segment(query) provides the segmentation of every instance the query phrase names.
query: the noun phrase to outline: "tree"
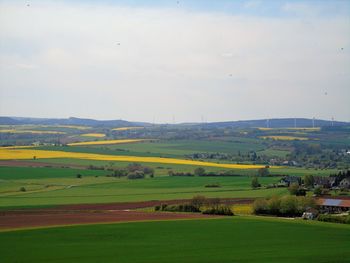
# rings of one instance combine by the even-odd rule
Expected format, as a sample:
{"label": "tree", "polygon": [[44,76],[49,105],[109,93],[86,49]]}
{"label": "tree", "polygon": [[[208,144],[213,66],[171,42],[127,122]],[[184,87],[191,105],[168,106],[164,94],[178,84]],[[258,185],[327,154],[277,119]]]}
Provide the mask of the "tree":
{"label": "tree", "polygon": [[279,213],[281,201],[279,197],[275,196],[273,197],[267,201],[267,205],[268,207],[269,213],[276,215],[280,214]]}
{"label": "tree", "polygon": [[296,183],[292,183],[289,187],[288,189],[291,195],[297,195],[299,189],[299,185]]}
{"label": "tree", "polygon": [[268,211],[268,204],[266,200],[264,199],[256,199],[253,204],[253,210],[255,214],[266,214]]}
{"label": "tree", "polygon": [[269,169],[265,167],[263,168],[258,169],[258,176],[261,177],[269,176],[270,172],[269,174]]}
{"label": "tree", "polygon": [[280,211],[281,214],[287,216],[293,216],[298,214],[299,213],[298,206],[298,201],[297,197],[293,196],[285,196],[281,198]]}
{"label": "tree", "polygon": [[193,197],[190,203],[191,205],[199,210],[201,206],[204,206],[202,205],[206,204],[207,200],[205,197],[200,195],[197,195]]}
{"label": "tree", "polygon": [[194,172],[195,176],[201,176],[205,175],[205,169],[201,167],[199,167],[195,169]]}
{"label": "tree", "polygon": [[251,180],[251,185],[253,189],[255,189],[261,186],[259,182],[257,177],[253,177],[252,182]]}
{"label": "tree", "polygon": [[304,178],[304,183],[306,187],[313,187],[314,185],[314,177],[311,175],[305,175]]}
{"label": "tree", "polygon": [[320,187],[316,187],[314,190],[314,194],[317,195],[317,196],[322,194],[322,188]]}
{"label": "tree", "polygon": [[81,174],[77,174],[76,177],[76,178],[80,178],[78,179],[82,178],[82,175]]}

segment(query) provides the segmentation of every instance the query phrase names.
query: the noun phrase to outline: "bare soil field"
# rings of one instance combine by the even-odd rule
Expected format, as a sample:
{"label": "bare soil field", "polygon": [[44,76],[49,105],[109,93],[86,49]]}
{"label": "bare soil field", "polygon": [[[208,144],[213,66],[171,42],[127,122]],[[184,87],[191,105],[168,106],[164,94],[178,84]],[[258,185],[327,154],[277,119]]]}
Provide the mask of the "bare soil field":
{"label": "bare soil field", "polygon": [[79,224],[124,222],[152,220],[168,220],[181,219],[204,218],[213,218],[213,216],[199,214],[177,213],[148,212],[124,210],[96,211],[50,211],[22,211],[0,212],[0,229],[13,229],[33,227],[38,227]]}
{"label": "bare soil field", "polygon": [[34,161],[36,162],[21,160],[1,160],[0,162],[0,166],[20,167],[55,167],[60,168],[64,167],[65,168],[69,168],[86,169],[87,167],[86,165],[68,164],[51,163],[47,162],[40,162]]}
{"label": "bare soil field", "polygon": [[[0,229],[15,229],[33,227],[42,227],[64,225],[84,224],[95,223],[105,223],[137,221],[156,220],[192,219],[197,218],[213,218],[218,216],[207,215],[192,213],[177,213],[136,211],[133,209],[152,207],[161,203],[174,204],[186,203],[190,200],[170,200],[166,201],[155,201],[135,202],[123,203],[101,204],[89,204],[63,205],[50,208],[40,209],[30,209],[8,210],[0,211]],[[234,204],[240,204],[251,203],[253,199],[223,199],[221,203]]]}

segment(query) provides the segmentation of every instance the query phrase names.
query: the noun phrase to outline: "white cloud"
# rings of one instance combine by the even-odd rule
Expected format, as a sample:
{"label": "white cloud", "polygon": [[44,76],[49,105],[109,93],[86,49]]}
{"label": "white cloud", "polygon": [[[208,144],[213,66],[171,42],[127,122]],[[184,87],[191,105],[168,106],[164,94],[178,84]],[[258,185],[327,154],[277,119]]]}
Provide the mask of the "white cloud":
{"label": "white cloud", "polygon": [[[210,120],[219,120],[295,116],[329,118],[333,115],[340,119],[350,120],[350,114],[347,102],[350,92],[348,88],[350,79],[350,43],[348,17],[339,16],[329,17],[303,15],[299,18],[236,16],[225,14],[191,12],[179,9],[162,9],[132,8],[102,5],[47,3],[39,2],[28,7],[22,4],[4,3],[0,8],[0,38],[5,44],[0,46],[0,65],[22,65],[22,69],[1,67],[0,74],[1,115],[25,115],[53,117],[74,116],[101,118],[122,118],[134,120],[151,121],[154,117],[159,121],[171,121],[173,114],[177,121],[199,121],[202,114]],[[324,90],[328,91],[329,97],[323,97]],[[291,11],[292,5],[284,6]]]}

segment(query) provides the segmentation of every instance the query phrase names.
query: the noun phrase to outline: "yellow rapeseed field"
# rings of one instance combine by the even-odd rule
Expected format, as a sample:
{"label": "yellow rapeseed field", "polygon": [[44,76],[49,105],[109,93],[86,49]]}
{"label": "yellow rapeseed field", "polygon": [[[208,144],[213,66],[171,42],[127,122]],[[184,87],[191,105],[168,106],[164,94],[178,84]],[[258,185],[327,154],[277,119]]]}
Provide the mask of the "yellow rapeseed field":
{"label": "yellow rapeseed field", "polygon": [[48,125],[43,125],[43,127],[51,127],[66,128],[75,129],[84,130],[89,129],[92,127],[86,126],[70,125],[50,125],[52,126]]}
{"label": "yellow rapeseed field", "polygon": [[234,214],[243,215],[249,215],[253,213],[253,208],[252,204],[236,204],[232,206],[232,211],[233,209]]}
{"label": "yellow rapeseed field", "polygon": [[80,146],[97,145],[101,145],[114,144],[131,143],[143,141],[146,141],[142,139],[122,139],[120,140],[105,140],[97,141],[81,142],[71,143],[67,145],[72,146]]}
{"label": "yellow rapeseed field", "polygon": [[86,137],[94,137],[99,138],[104,137],[107,135],[100,133],[87,133],[85,134],[81,134],[81,136]]}
{"label": "yellow rapeseed field", "polygon": [[266,139],[283,140],[308,140],[308,138],[304,137],[287,136],[279,135],[274,136],[276,135],[273,135],[269,136],[261,136],[260,138]]}
{"label": "yellow rapeseed field", "polygon": [[23,130],[7,129],[2,129],[1,131],[0,129],[0,133],[14,133],[14,134],[18,133],[22,133],[39,134],[66,134],[66,132],[56,131],[47,131],[31,130]]}
{"label": "yellow rapeseed field", "polygon": [[134,130],[138,129],[142,129],[145,127],[140,127],[136,126],[138,127],[126,127],[114,128],[111,130],[119,131]]}
{"label": "yellow rapeseed field", "polygon": [[46,150],[24,149],[10,149],[6,147],[2,147],[0,150],[0,160],[27,159],[40,159],[63,158],[81,159],[90,160],[112,161],[131,162],[154,163],[187,165],[200,166],[215,167],[237,169],[254,169],[263,168],[263,165],[255,165],[233,164],[216,163],[196,161],[172,158],[152,157],[126,156],[119,156],[98,154],[84,153],[73,152],[53,151]]}

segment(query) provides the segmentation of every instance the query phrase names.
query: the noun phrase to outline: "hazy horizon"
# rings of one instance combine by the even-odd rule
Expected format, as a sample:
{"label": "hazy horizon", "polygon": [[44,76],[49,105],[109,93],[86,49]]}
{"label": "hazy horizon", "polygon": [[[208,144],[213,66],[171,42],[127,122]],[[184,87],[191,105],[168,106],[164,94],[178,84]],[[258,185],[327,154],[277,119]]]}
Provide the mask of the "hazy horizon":
{"label": "hazy horizon", "polygon": [[350,2],[344,1],[172,1],[147,0],[137,1],[0,1],[0,116],[52,118],[64,118],[73,117],[106,120],[118,119],[155,123],[211,122],[275,118],[312,118],[342,121],[350,121],[350,109],[348,101],[350,97]]}

